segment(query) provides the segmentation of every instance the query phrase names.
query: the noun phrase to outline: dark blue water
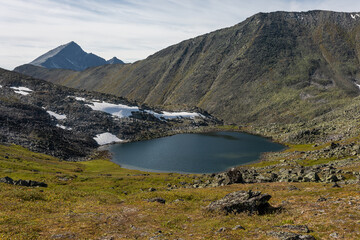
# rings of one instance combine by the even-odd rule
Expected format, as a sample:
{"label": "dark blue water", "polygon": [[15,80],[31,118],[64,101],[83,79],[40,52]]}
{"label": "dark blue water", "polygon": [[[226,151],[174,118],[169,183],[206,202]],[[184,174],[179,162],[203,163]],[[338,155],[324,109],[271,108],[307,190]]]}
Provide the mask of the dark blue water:
{"label": "dark blue water", "polygon": [[231,167],[257,161],[263,152],[284,150],[284,146],[270,141],[261,137],[243,133],[227,132],[213,132],[215,133],[195,134],[182,134],[151,140],[136,142],[111,145],[108,147],[113,156],[112,161],[125,168],[150,171],[171,172],[194,173],[213,173],[223,171]]}

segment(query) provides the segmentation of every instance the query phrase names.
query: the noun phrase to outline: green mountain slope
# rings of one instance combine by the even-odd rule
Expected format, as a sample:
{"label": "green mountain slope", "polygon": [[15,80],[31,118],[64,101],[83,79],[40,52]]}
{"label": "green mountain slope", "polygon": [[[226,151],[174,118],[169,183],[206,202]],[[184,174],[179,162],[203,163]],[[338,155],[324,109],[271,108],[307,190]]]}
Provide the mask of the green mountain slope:
{"label": "green mountain slope", "polygon": [[187,40],[158,52],[144,60],[128,65],[109,65],[92,68],[81,72],[45,69],[27,65],[19,66],[16,71],[53,82],[72,87],[98,91],[124,97],[154,106],[159,106],[172,109],[182,109],[197,106],[226,121],[241,124],[265,124],[273,122],[286,123],[303,122],[344,106],[360,92],[355,80],[359,79],[360,18],[353,14],[324,11],[311,11],[298,13],[290,12],[259,13],[234,26]]}

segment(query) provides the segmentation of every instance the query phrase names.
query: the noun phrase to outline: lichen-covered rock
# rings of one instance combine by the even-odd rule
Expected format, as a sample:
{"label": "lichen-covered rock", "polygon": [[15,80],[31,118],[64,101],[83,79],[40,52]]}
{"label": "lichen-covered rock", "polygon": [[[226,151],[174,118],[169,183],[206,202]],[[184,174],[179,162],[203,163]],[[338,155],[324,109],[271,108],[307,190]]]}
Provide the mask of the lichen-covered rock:
{"label": "lichen-covered rock", "polygon": [[226,214],[233,213],[248,212],[253,213],[264,214],[272,211],[276,209],[268,203],[271,197],[269,194],[263,194],[258,191],[254,192],[250,190],[248,191],[240,191],[227,194],[225,197],[219,200],[211,202],[207,207],[207,211],[216,211],[225,212]]}

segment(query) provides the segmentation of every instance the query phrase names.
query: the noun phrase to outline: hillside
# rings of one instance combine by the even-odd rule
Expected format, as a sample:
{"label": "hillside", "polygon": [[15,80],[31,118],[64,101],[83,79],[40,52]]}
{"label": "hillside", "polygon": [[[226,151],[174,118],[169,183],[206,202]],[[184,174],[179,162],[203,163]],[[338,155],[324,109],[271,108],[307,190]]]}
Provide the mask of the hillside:
{"label": "hillside", "polygon": [[214,125],[217,121],[204,112],[199,113],[193,112],[187,114],[174,112],[170,113],[139,106],[122,98],[110,95],[73,89],[52,84],[43,80],[36,79],[17,73],[0,69],[0,144],[18,144],[37,152],[46,153],[67,160],[77,160],[86,158],[101,145],[113,142],[124,141],[132,141],[159,137],[181,132],[200,130],[202,126]]}
{"label": "hillside", "polygon": [[308,12],[287,12],[259,13],[232,27],[220,30],[181,42],[158,52],[144,60],[126,65],[110,65],[91,68],[81,72],[50,70],[27,65],[16,67],[16,71],[71,87],[98,91],[124,97],[154,106],[173,109],[199,107],[229,123],[244,124],[293,123],[304,122],[337,109],[341,109],[360,93],[358,85],[359,76],[359,56],[360,18],[353,13],[344,13],[324,11],[312,11]]}

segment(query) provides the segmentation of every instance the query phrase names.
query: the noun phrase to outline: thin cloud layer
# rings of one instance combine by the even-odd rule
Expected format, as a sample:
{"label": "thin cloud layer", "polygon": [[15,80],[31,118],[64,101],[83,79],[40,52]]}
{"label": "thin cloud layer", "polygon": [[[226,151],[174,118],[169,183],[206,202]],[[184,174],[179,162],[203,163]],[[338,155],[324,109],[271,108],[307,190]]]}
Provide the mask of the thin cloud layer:
{"label": "thin cloud layer", "polygon": [[288,11],[304,11],[316,9],[353,12],[360,9],[360,2],[356,0],[343,1],[331,0],[299,0],[295,1],[283,0],[270,1],[266,0],[241,1],[235,0],[180,0],[102,0],[80,0],[76,1],[66,0],[59,1],[51,0],[34,0],[30,1],[22,0],[0,0],[0,43],[2,47],[0,54],[0,68],[12,69],[17,66],[31,61],[43,53],[62,44],[72,41],[77,42],[85,51],[94,53],[107,59],[116,56],[126,62],[131,62],[145,58],[149,55],[168,46],[193,37],[221,28],[231,26],[258,12],[268,12],[281,10]]}

